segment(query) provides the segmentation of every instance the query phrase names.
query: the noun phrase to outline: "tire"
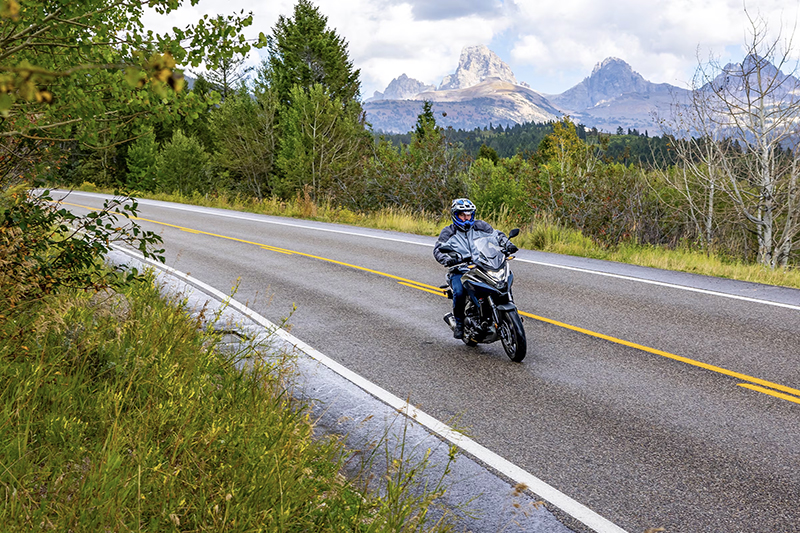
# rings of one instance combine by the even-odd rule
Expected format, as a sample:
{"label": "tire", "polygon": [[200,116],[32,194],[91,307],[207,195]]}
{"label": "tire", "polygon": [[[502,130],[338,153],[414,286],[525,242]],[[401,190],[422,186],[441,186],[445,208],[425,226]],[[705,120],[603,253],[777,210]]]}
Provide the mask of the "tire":
{"label": "tire", "polygon": [[520,362],[525,358],[527,349],[527,343],[525,334],[519,314],[515,309],[505,313],[501,319],[500,330],[500,335],[501,341],[506,353],[513,362]]}

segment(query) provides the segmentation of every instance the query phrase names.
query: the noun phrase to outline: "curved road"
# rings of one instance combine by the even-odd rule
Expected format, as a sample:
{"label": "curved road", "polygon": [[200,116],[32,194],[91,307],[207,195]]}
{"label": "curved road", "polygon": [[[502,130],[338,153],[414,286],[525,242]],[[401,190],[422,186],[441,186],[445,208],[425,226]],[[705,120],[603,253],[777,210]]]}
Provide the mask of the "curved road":
{"label": "curved road", "polygon": [[[470,348],[453,339],[442,319],[451,302],[429,290],[444,281],[444,269],[431,257],[434,238],[141,200],[140,224],[163,235],[167,251],[167,264],[224,291],[238,283],[237,298],[274,322],[289,316],[291,332],[325,354],[441,420],[467,429],[472,438],[632,533],[661,526],[668,532],[791,532],[800,529],[800,291],[521,250],[512,265],[515,275],[514,295],[525,321],[530,350],[523,364],[510,363],[499,343]],[[102,205],[101,195],[75,192],[65,202],[78,213]]]}

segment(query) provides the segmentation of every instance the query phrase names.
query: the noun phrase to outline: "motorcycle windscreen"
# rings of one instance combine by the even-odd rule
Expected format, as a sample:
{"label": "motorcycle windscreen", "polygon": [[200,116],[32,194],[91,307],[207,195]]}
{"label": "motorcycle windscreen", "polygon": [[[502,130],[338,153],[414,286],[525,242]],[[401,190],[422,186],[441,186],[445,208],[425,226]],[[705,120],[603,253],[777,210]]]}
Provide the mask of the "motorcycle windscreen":
{"label": "motorcycle windscreen", "polygon": [[505,255],[502,248],[498,243],[498,238],[496,232],[475,239],[474,244],[474,250],[472,258],[473,263],[480,266],[485,269],[490,270],[499,270],[503,265],[506,259]]}

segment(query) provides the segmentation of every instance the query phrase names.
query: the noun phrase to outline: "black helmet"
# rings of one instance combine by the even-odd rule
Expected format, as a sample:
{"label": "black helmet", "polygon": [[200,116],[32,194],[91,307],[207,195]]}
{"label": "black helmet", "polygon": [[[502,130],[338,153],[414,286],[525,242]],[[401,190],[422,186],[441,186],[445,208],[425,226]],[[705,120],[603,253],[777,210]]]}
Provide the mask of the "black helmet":
{"label": "black helmet", "polygon": [[[454,199],[451,205],[451,214],[453,222],[459,229],[467,230],[471,228],[475,220],[476,207],[469,199],[463,198]],[[468,213],[470,216],[469,220],[463,221],[458,217],[459,213]]]}

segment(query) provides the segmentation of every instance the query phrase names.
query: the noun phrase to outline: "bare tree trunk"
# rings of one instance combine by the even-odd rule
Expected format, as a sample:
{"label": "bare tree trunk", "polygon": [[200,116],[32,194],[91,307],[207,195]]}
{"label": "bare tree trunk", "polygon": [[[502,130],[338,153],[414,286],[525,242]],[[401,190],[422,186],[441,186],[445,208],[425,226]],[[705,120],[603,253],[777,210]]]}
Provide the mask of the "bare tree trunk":
{"label": "bare tree trunk", "polygon": [[[746,57],[742,63],[722,66],[712,61],[699,67],[695,77],[692,103],[688,113],[693,123],[682,129],[684,136],[677,144],[686,148],[678,153],[685,168],[691,169],[699,184],[705,182],[707,198],[705,206],[705,245],[711,244],[716,191],[718,187],[732,201],[745,225],[749,226],[756,237],[758,262],[773,269],[786,264],[797,243],[800,222],[797,215],[797,123],[800,119],[800,80],[793,76],[798,72],[798,63],[789,61],[793,55],[791,41],[767,41],[766,23],[762,20],[750,18],[751,34]],[[694,218],[695,205],[687,183],[683,188]],[[708,142],[705,150],[701,150],[694,135],[699,135]],[[718,172],[725,180],[717,180]],[[789,75],[781,72],[788,67]],[[784,145],[791,148],[787,153]]]}

